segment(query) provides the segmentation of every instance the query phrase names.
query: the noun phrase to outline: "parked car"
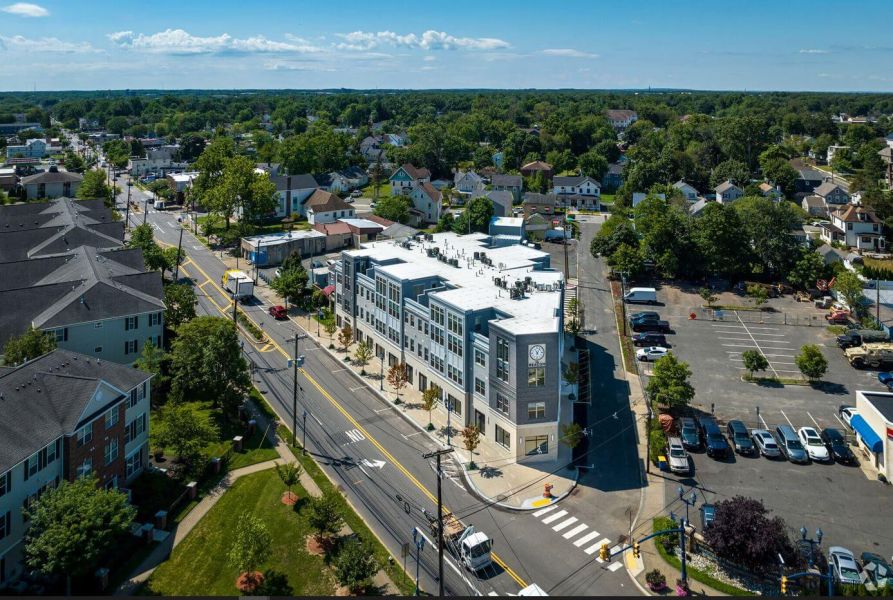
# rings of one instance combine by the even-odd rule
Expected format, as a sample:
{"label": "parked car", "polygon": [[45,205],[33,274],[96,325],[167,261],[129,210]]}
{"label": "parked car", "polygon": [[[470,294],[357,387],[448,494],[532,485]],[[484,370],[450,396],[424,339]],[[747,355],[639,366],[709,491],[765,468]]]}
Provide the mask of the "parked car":
{"label": "parked car", "polygon": [[666,337],[662,334],[654,332],[644,332],[635,334],[632,337],[633,344],[638,347],[657,346],[667,347]]}
{"label": "parked car", "polygon": [[657,302],[656,290],[653,288],[646,288],[631,288],[624,296],[624,301],[628,303],[639,303],[656,304]]}
{"label": "parked car", "polygon": [[710,525],[711,527],[715,520],[715,505],[706,503],[701,506],[700,511],[702,523],[702,529],[706,530]]}
{"label": "parked car", "polygon": [[699,423],[703,440],[706,447],[707,455],[713,458],[719,458],[727,456],[730,449],[729,445],[722,433],[715,419],[711,416],[704,416],[699,419]]}
{"label": "parked car", "polygon": [[893,570],[883,557],[877,554],[869,552],[864,552],[859,556],[862,563],[862,571],[867,576],[867,580],[878,589],[886,588],[890,589],[893,588]]}
{"label": "parked car", "polygon": [[631,324],[631,329],[635,332],[661,332],[665,333],[670,331],[670,327],[668,322],[663,320],[655,321],[643,320],[645,321],[638,321]]}
{"label": "parked car", "polygon": [[831,455],[818,433],[813,427],[801,427],[798,431],[798,437],[806,450],[811,460],[822,462],[827,462],[831,460]]}
{"label": "parked car", "polygon": [[354,198],[357,198],[362,196],[362,191],[358,189],[356,189],[351,192],[350,196]]}
{"label": "parked car", "polygon": [[752,430],[752,437],[760,454],[768,458],[777,458],[781,456],[781,451],[775,439],[769,431],[764,429]]}
{"label": "parked car", "polygon": [[681,440],[685,448],[698,450],[701,446],[701,442],[697,424],[694,418],[690,417],[682,417],[679,422],[680,434]]}
{"label": "parked car", "polygon": [[667,455],[670,471],[679,474],[686,474],[690,472],[690,463],[688,454],[683,447],[682,440],[677,437],[670,437],[668,440]]}
{"label": "parked car", "polygon": [[859,571],[859,568],[851,551],[841,546],[833,546],[829,548],[828,563],[835,581],[842,584],[860,585],[862,581]]}
{"label": "parked car", "polygon": [[879,372],[877,376],[880,383],[888,387],[893,383],[893,373],[889,372]]}
{"label": "parked car", "polygon": [[640,311],[628,315],[628,318],[630,321],[644,319],[648,319],[659,320],[660,318],[659,313],[652,311]]}
{"label": "parked car", "polygon": [[733,420],[728,422],[727,427],[727,434],[735,451],[740,454],[753,455],[755,452],[755,446],[749,435],[746,427],[742,421],[738,420]]}
{"label": "parked car", "polygon": [[849,314],[847,311],[839,310],[835,310],[825,315],[826,321],[830,324],[845,324],[849,322]]}
{"label": "parked car", "polygon": [[654,346],[640,349],[636,353],[637,360],[645,362],[655,361],[667,355],[668,353],[668,349],[660,346]]}
{"label": "parked car", "polygon": [[847,443],[842,433],[837,428],[826,428],[821,431],[820,435],[830,453],[832,459],[846,464],[854,463],[856,459],[855,455]]}
{"label": "parked car", "polygon": [[287,312],[284,306],[278,305],[269,307],[268,313],[277,320],[284,320],[288,318]]}
{"label": "parked car", "polygon": [[805,464],[809,462],[809,456],[799,438],[792,427],[788,425],[780,425],[776,427],[775,436],[783,454],[790,462]]}
{"label": "parked car", "polygon": [[845,424],[852,429],[851,420],[854,415],[858,414],[858,410],[853,406],[843,405],[839,407],[839,413],[840,417]]}

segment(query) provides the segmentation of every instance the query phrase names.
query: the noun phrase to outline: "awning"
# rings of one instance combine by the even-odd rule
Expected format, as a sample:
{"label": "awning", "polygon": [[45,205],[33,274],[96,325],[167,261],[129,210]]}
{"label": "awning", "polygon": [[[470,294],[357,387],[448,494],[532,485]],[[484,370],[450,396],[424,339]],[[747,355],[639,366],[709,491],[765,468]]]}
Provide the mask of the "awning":
{"label": "awning", "polygon": [[322,293],[327,297],[331,295],[335,290],[335,286],[333,285],[328,285],[322,289]]}
{"label": "awning", "polygon": [[861,437],[866,446],[875,454],[879,454],[883,452],[883,442],[879,435],[870,427],[861,415],[855,413],[851,420],[851,426]]}

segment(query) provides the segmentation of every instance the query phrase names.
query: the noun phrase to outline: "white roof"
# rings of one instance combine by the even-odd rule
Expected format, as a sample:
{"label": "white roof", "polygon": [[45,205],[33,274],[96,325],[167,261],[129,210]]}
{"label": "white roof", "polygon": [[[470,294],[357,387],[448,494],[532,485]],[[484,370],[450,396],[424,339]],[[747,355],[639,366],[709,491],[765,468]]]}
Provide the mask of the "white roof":
{"label": "white roof", "polygon": [[[387,262],[391,264],[375,266],[383,273],[398,280],[417,280],[435,276],[445,280],[452,289],[430,293],[432,297],[463,311],[483,310],[491,307],[507,316],[490,322],[511,333],[518,334],[557,332],[559,323],[558,313],[562,309],[560,286],[564,279],[562,272],[538,270],[539,266],[535,260],[547,257],[546,253],[528,246],[516,244],[495,248],[487,248],[488,236],[483,234],[459,235],[450,232],[433,234],[433,241],[415,241],[408,249],[393,241],[363,244],[361,249],[344,251],[347,256],[368,256],[379,262]],[[512,299],[509,290],[529,276],[533,289],[520,299]],[[436,247],[449,258],[459,258],[459,268],[427,255],[427,249]],[[474,252],[483,252],[492,263],[492,267],[474,259]],[[507,289],[496,286],[494,278],[505,279]]]}
{"label": "white roof", "polygon": [[314,230],[301,230],[282,233],[277,233],[243,238],[243,242],[255,247],[259,244],[263,246],[269,246],[288,243],[297,239],[316,238],[325,237],[324,233]]}
{"label": "white roof", "polygon": [[169,174],[168,177],[177,183],[190,183],[198,176],[198,172],[188,172],[184,173],[177,173]]}
{"label": "white roof", "polygon": [[384,226],[368,219],[358,218],[341,218],[340,221],[345,223],[351,226],[359,228],[373,228],[384,229]]}
{"label": "white roof", "polygon": [[493,217],[491,220],[491,224],[500,227],[522,228],[524,221],[524,218],[506,217]]}

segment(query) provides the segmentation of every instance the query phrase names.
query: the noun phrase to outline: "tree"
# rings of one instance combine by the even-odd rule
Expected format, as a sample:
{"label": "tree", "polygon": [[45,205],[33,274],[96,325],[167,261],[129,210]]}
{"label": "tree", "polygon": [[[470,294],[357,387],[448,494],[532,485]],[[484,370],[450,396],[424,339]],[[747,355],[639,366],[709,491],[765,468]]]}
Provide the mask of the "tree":
{"label": "tree", "polygon": [[307,517],[308,525],[314,533],[314,537],[319,545],[328,546],[331,538],[340,531],[343,525],[343,520],[336,497],[331,492],[319,497],[311,498],[308,506]]}
{"label": "tree", "polygon": [[134,363],[133,367],[154,375],[152,382],[151,389],[152,404],[157,405],[160,399],[166,397],[169,386],[170,378],[167,374],[166,364],[169,362],[169,356],[162,348],[156,347],[151,339],[147,339],[143,346],[140,356]]}
{"label": "tree", "polygon": [[739,161],[733,160],[726,160],[715,167],[712,172],[710,178],[710,187],[714,188],[728,180],[743,188],[748,182],[750,178],[750,172],[747,165]]}
{"label": "tree", "polygon": [[373,211],[375,215],[379,216],[388,220],[405,224],[409,221],[410,211],[412,207],[412,201],[408,197],[402,196],[388,196],[378,200],[376,206]]}
{"label": "tree", "polygon": [[251,384],[248,372],[248,366],[242,354],[236,327],[231,320],[220,317],[198,316],[178,327],[171,349],[172,394],[175,399],[207,399],[230,414],[234,413]]}
{"label": "tree", "polygon": [[642,270],[644,262],[640,250],[636,247],[623,243],[608,257],[607,262],[614,270],[626,274],[630,279],[634,279]]}
{"label": "tree", "polygon": [[395,390],[399,398],[400,391],[408,384],[409,380],[407,365],[404,363],[396,363],[389,368],[387,377],[387,381]]}
{"label": "tree", "polygon": [[784,520],[777,516],[769,518],[769,512],[761,501],[741,496],[736,496],[730,499],[718,501],[715,505],[715,516],[713,525],[704,531],[706,541],[718,556],[749,569],[759,572],[771,571],[777,566],[779,553],[788,564],[795,564],[795,549],[787,534],[788,528]]}
{"label": "tree", "polygon": [[203,449],[210,443],[217,441],[220,432],[207,416],[197,411],[190,404],[175,402],[170,402],[160,409],[159,416],[154,427],[155,440],[159,445],[173,450],[179,461],[191,465],[200,457]]}
{"label": "tree", "polygon": [[455,220],[452,212],[446,211],[442,213],[440,218],[436,227],[436,232],[447,232],[452,231],[453,226]]}
{"label": "tree", "polygon": [[[215,138],[203,149],[195,162],[194,166],[198,174],[193,183],[193,195],[200,205],[206,208],[211,208],[214,204],[213,197],[222,178],[223,172],[228,160],[235,155],[235,142],[232,137],[222,135]],[[227,216],[227,228],[228,226],[228,214]]]}
{"label": "tree", "polygon": [[188,284],[179,284],[173,283],[164,286],[165,320],[165,325],[171,329],[175,329],[184,323],[196,317],[196,308],[197,299],[194,288]]}
{"label": "tree", "polygon": [[821,378],[827,370],[827,361],[818,346],[814,344],[807,344],[802,346],[799,354],[795,357],[795,361],[801,373],[809,380],[817,380]]}
{"label": "tree", "polygon": [[340,584],[346,587],[353,593],[359,593],[365,591],[372,579],[379,570],[380,566],[371,546],[360,538],[353,538],[345,542],[340,549],[335,561],[335,572]]}
{"label": "tree", "polygon": [[455,219],[452,225],[452,232],[460,235],[472,232],[487,232],[489,227],[490,220],[493,215],[493,203],[486,197],[482,196],[469,201],[459,218]]}
{"label": "tree", "polygon": [[622,214],[614,213],[602,225],[590,244],[590,251],[593,256],[611,256],[621,244],[626,244],[632,247],[638,247],[638,236],[628,218]]}
{"label": "tree", "polygon": [[429,415],[429,422],[426,428],[430,431],[434,429],[431,416],[433,409],[441,398],[441,390],[436,387],[430,387],[423,391],[421,402],[421,406]]}
{"label": "tree", "polygon": [[237,569],[241,576],[239,581],[244,584],[239,587],[244,591],[252,591],[260,582],[260,574],[256,572],[257,568],[268,559],[272,550],[272,538],[266,525],[261,518],[249,512],[245,512],[235,522],[235,537],[227,555],[229,564]]}
{"label": "tree", "polygon": [[35,329],[32,325],[26,332],[18,336],[9,338],[4,347],[4,358],[6,363],[12,365],[21,363],[29,359],[33,359],[52,351],[56,348],[56,339],[54,335],[41,330]]}
{"label": "tree", "polygon": [[462,431],[463,445],[470,455],[469,468],[474,470],[476,467],[473,457],[474,455],[474,450],[479,446],[481,439],[481,430],[475,425],[471,426],[466,426]]}
{"label": "tree", "polygon": [[607,172],[609,165],[605,157],[600,154],[595,150],[590,150],[579,157],[578,162],[581,174],[595,179],[600,181]]}
{"label": "tree", "polygon": [[708,273],[716,273],[729,276],[746,271],[749,265],[748,241],[743,224],[735,210],[717,202],[709,202],[698,217],[697,226],[692,229],[692,237]]}
{"label": "tree", "polygon": [[354,353],[354,359],[361,367],[365,367],[372,356],[373,350],[372,344],[367,338],[358,343]]}
{"label": "tree", "polygon": [[821,256],[812,250],[804,248],[801,252],[800,256],[789,273],[787,279],[797,289],[804,290],[813,287],[818,279],[821,277],[825,270],[825,264]]}
{"label": "tree", "polygon": [[864,312],[863,300],[864,302],[863,289],[864,285],[862,281],[856,273],[850,271],[846,271],[837,276],[833,287],[834,291],[841,295],[846,304],[854,314],[858,315]]}
{"label": "tree", "polygon": [[323,321],[323,328],[330,338],[331,339],[334,334],[337,330],[337,326],[334,319],[331,317]]}
{"label": "tree", "polygon": [[66,577],[66,593],[70,595],[72,577],[86,576],[98,566],[97,562],[112,550],[120,537],[127,534],[131,523],[136,515],[136,510],[128,503],[127,496],[116,489],[107,489],[99,486],[95,476],[80,477],[72,482],[64,480],[55,488],[50,488],[32,505],[23,511],[30,524],[25,537],[24,552],[28,566],[47,574]]}
{"label": "tree", "polygon": [[300,305],[311,291],[307,286],[309,280],[309,276],[306,270],[302,266],[294,269],[281,269],[280,274],[271,281],[270,286],[275,292],[284,298],[287,304]]}
{"label": "tree", "polygon": [[562,427],[562,432],[561,441],[570,448],[572,449],[578,446],[583,439],[585,435],[584,429],[582,427],[579,423],[574,422]]}
{"label": "tree", "polygon": [[742,353],[742,357],[744,368],[748,370],[750,378],[752,378],[755,371],[765,371],[769,366],[768,360],[759,350],[747,350]]}
{"label": "tree", "polygon": [[718,298],[714,291],[709,288],[704,287],[699,289],[699,295],[707,304],[710,308],[712,305]]}
{"label": "tree", "polygon": [[338,336],[338,340],[344,351],[347,352],[348,348],[353,342],[353,329],[349,324],[345,323],[345,324],[340,331]]}
{"label": "tree", "polygon": [[299,463],[294,461],[289,463],[275,463],[275,469],[278,477],[287,488],[287,497],[292,505],[297,497],[292,492],[292,487],[299,483],[303,469]]}
{"label": "tree", "polygon": [[648,382],[646,389],[650,397],[656,401],[672,408],[682,408],[688,405],[694,397],[695,391],[690,381],[692,372],[687,363],[678,359],[673,353],[669,353],[655,361],[652,375]]}
{"label": "tree", "polygon": [[107,184],[107,175],[103,170],[97,169],[92,169],[83,174],[83,179],[77,191],[77,197],[81,199],[106,199],[109,197],[111,190]]}
{"label": "tree", "polygon": [[570,362],[567,366],[563,371],[562,376],[565,382],[569,385],[576,385],[579,379],[580,367],[579,363],[575,362]]}
{"label": "tree", "polygon": [[764,286],[756,284],[753,284],[746,287],[746,295],[754,301],[754,305],[758,307],[768,301],[768,292]]}

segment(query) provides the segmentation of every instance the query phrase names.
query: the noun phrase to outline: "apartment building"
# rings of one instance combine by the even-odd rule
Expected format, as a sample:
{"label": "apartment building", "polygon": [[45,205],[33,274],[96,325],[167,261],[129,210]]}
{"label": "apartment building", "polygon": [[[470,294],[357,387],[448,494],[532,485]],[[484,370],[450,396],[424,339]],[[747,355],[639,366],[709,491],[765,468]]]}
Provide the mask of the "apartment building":
{"label": "apartment building", "polygon": [[335,267],[335,294],[336,320],[339,325],[350,324],[358,340],[369,340],[385,369],[400,362],[406,364],[411,386],[418,390],[438,388],[442,400],[435,410],[452,412],[454,426],[477,425],[486,438],[504,448],[507,460],[556,461],[559,425],[572,419],[571,403],[561,392],[561,360],[564,353],[563,314],[564,283],[562,274],[550,268],[550,255],[522,244],[493,248],[489,236],[478,234],[459,236],[452,233],[439,233],[404,241],[376,242],[343,252]]}
{"label": "apartment building", "polygon": [[148,463],[150,374],[136,369],[64,350],[58,349],[15,368],[0,368],[0,484],[0,590],[23,573],[23,541],[28,525],[22,511],[49,489],[63,481],[94,473],[102,486],[124,487],[138,476]]}

